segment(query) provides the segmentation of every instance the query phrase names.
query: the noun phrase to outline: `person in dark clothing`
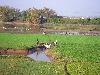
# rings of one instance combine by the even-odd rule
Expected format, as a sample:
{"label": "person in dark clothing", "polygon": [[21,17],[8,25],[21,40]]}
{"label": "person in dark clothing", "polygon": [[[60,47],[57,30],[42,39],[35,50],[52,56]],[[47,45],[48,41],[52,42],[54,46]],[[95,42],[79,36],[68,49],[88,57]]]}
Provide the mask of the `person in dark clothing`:
{"label": "person in dark clothing", "polygon": [[37,38],[37,43],[36,41],[37,45],[39,44],[39,40]]}

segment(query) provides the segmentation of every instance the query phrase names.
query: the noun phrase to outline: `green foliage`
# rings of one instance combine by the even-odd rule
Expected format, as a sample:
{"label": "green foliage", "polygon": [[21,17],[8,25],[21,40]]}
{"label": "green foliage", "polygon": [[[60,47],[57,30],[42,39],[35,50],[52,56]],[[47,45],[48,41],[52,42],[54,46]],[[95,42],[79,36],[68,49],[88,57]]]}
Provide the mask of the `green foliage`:
{"label": "green foliage", "polygon": [[3,75],[65,75],[64,67],[64,63],[62,62],[52,62],[54,63],[48,62],[43,62],[33,61],[33,60],[26,57],[13,56],[1,57],[0,55],[0,64],[1,62],[0,67],[0,74]]}
{"label": "green foliage", "polygon": [[14,21],[17,19],[20,14],[18,9],[13,8],[8,6],[0,6],[0,15],[2,15],[1,19],[5,22]]}
{"label": "green foliage", "polygon": [[59,49],[63,54],[65,57],[72,58],[85,61],[99,62],[100,60],[99,55],[100,57],[99,51],[100,53],[100,46],[99,41],[100,43],[99,39],[100,40],[99,36],[63,36],[63,39],[65,39],[59,42]]}
{"label": "green foliage", "polygon": [[[15,74],[22,75],[30,75],[28,74],[37,75],[65,75],[65,71],[67,70],[69,74],[74,75],[98,75],[100,74],[99,69],[100,71],[100,37],[98,36],[92,36],[74,35],[59,35],[49,34],[45,35],[41,34],[8,34],[0,33],[0,49],[5,49],[9,47],[11,48],[18,49],[25,49],[27,47],[35,46],[36,44],[36,39],[38,38],[40,42],[48,43],[52,41],[52,42],[56,40],[57,38],[58,42],[58,45],[53,47],[52,47],[50,51],[53,52],[55,57],[58,58],[62,57],[62,54],[69,59],[71,59],[75,60],[69,63],[65,64],[65,62],[46,62],[38,62],[34,61],[31,59],[25,57],[17,56],[11,57],[13,56],[9,56],[1,57],[0,55],[0,73],[3,75],[9,74],[11,75]],[[82,62],[79,62],[80,61]]]}
{"label": "green foliage", "polygon": [[[57,13],[53,10],[48,8],[40,9],[32,8],[34,9],[28,9],[27,12],[26,16],[27,15],[26,21],[30,22],[28,23],[39,24],[40,23],[41,24],[45,22],[44,20],[48,19],[46,18],[50,18],[53,17],[51,18],[55,17],[55,13]],[[24,10],[24,12],[25,12],[25,11]]]}
{"label": "green foliage", "polygon": [[9,22],[10,20],[10,22],[14,21],[29,22],[27,23],[38,24],[42,24],[46,22],[48,23],[57,24],[73,24],[74,26],[74,24],[89,25],[100,25],[100,18],[92,18],[94,19],[87,18],[81,19],[83,18],[77,18],[77,19],[73,17],[74,18],[69,19],[71,18],[65,18],[57,16],[57,13],[52,9],[47,8],[45,7],[42,9],[37,9],[33,7],[34,8],[30,8],[27,10],[23,10],[21,13],[19,9],[17,9],[7,6],[0,6],[0,20],[3,20],[5,22]]}
{"label": "green foliage", "polygon": [[72,25],[76,24],[87,25],[100,25],[100,18],[92,19],[88,18],[82,19],[80,18],[76,19],[72,18],[74,19],[66,18],[48,18],[48,19],[47,23],[60,24],[74,24]]}
{"label": "green foliage", "polygon": [[93,63],[89,62],[72,62],[68,64],[67,65],[68,72],[72,75],[99,75],[100,74],[100,70],[99,72],[100,68],[100,63],[95,63],[91,62]]}
{"label": "green foliage", "polygon": [[21,13],[21,17],[20,15],[19,19],[21,22],[25,22],[27,18],[27,15],[28,11],[24,11],[24,9]]}
{"label": "green foliage", "polygon": [[100,25],[88,25],[74,24],[66,24],[68,23],[64,24],[56,23],[57,24],[51,23],[45,23],[39,26],[42,28],[50,29],[57,30],[67,30],[65,31],[71,30],[80,31],[81,33],[81,29],[83,31],[91,31],[89,30],[94,31],[100,31]]}
{"label": "green foliage", "polygon": [[64,54],[62,55],[69,58],[71,58],[79,60],[87,61],[96,62],[100,62],[100,37],[98,36],[91,36],[75,35],[65,35],[49,34],[45,35],[41,34],[7,34],[1,33],[0,36],[0,44],[1,42],[0,47],[2,49],[12,48],[15,49],[26,49],[27,47],[36,46],[36,39],[38,38],[40,42],[49,43],[52,41],[53,43],[57,38],[58,42],[58,46],[57,44],[58,50],[62,53],[60,54]]}
{"label": "green foliage", "polygon": [[51,52],[53,54],[53,58],[58,59],[62,59],[63,56],[56,46],[52,46],[50,50],[48,51]]}
{"label": "green foliage", "polygon": [[39,24],[39,17],[38,10],[34,8],[33,9],[29,9],[27,13],[27,18],[26,19],[29,23],[38,24]]}
{"label": "green foliage", "polygon": [[3,75],[12,75],[16,74],[21,75],[52,75],[50,74],[55,75],[67,75],[66,72],[67,72],[71,75],[99,75],[100,73],[100,63],[90,62],[76,62],[78,61],[67,63],[66,65],[65,63],[61,61],[62,62],[58,61],[60,62],[42,62],[34,61],[34,60],[24,56],[0,56],[0,64],[1,62],[0,67],[0,74]]}

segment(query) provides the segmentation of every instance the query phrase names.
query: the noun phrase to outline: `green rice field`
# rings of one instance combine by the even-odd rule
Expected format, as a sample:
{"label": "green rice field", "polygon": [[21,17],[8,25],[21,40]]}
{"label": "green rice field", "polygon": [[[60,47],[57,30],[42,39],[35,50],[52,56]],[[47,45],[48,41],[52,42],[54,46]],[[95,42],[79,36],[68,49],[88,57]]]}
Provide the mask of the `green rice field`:
{"label": "green rice field", "polygon": [[65,61],[51,62],[37,62],[28,58],[20,57],[10,57],[12,56],[4,57],[0,57],[0,73],[3,75],[14,75],[12,74],[21,75],[55,75],[100,75],[100,36],[94,36],[76,35],[70,35],[52,34],[45,34],[47,35],[39,34],[16,34],[4,33],[0,33],[0,50],[7,50],[5,49],[9,48],[17,50],[24,50],[28,48],[26,47],[36,46],[36,39],[39,39],[40,42],[49,43],[52,41],[53,42],[57,39],[58,41],[57,48],[59,51],[57,52],[61,52],[64,58],[68,58],[74,60],[69,63],[63,62]]}
{"label": "green rice field", "polygon": [[64,68],[63,62],[56,62],[52,63],[48,62],[41,62],[35,61],[26,57],[11,56],[6,56],[4,57],[0,57],[0,75],[65,75],[66,74],[63,68]]}
{"label": "green rice field", "polygon": [[0,36],[0,49],[4,49],[4,50],[8,48],[14,49],[16,50],[23,49],[21,50],[28,48],[26,47],[36,46],[36,39],[38,38],[40,42],[49,43],[50,43],[50,39],[53,43],[56,39],[58,40],[58,44],[57,46],[58,48],[65,57],[72,58],[85,61],[100,62],[100,36],[91,36],[75,35],[67,35],[51,34],[45,34],[47,35],[39,34],[13,34],[5,33],[1,33]]}

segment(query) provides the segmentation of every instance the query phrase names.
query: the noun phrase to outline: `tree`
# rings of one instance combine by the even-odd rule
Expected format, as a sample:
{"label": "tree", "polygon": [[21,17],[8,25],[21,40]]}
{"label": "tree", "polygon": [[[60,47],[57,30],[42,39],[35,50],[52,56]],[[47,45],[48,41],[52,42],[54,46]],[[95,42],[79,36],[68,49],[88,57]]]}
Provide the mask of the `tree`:
{"label": "tree", "polygon": [[29,9],[27,12],[27,16],[26,20],[29,24],[30,23],[34,25],[38,25],[40,22],[39,21],[39,17],[38,10],[34,8],[33,9]]}
{"label": "tree", "polygon": [[7,21],[12,21],[17,20],[17,18],[19,14],[19,10],[14,8],[12,8],[8,6],[0,6],[0,13],[2,16],[2,20],[6,22]]}
{"label": "tree", "polygon": [[23,10],[21,13],[21,17],[20,15],[19,20],[23,22],[24,21],[26,21],[27,17],[27,11]]}

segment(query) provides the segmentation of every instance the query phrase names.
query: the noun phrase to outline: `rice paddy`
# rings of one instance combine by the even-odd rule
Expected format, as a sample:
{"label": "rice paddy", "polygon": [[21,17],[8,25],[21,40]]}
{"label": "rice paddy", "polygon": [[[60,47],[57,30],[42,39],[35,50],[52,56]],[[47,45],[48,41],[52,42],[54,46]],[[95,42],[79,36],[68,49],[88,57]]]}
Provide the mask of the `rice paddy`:
{"label": "rice paddy", "polygon": [[[98,75],[100,74],[99,70],[100,70],[100,36],[85,36],[85,35],[62,35],[61,34],[59,35],[59,34],[46,34],[46,35],[43,35],[43,34],[10,34],[10,33],[0,33],[0,50],[6,50],[8,47],[9,49],[15,49],[15,50],[19,50],[20,49],[20,50],[24,50],[27,49],[27,47],[36,46],[36,40],[38,38],[40,42],[44,42],[44,43],[50,43],[51,41],[54,42],[57,39],[58,40],[57,48],[59,50],[59,52],[61,52],[64,58],[68,58],[74,60],[75,62],[71,62],[67,64],[66,68],[67,68],[68,71],[71,75],[77,74],[77,75],[82,75],[82,74],[85,74],[85,75],[94,75],[94,74],[97,74]],[[0,60],[0,63],[2,63],[2,65],[5,65],[4,67],[3,66],[0,68],[2,75],[4,74],[4,75],[8,75],[8,74],[13,75],[15,72],[16,71],[16,74],[19,73],[21,74],[24,75],[24,74],[27,74],[28,75],[30,74],[30,75],[51,75],[52,74],[52,75],[65,75],[65,69],[64,68],[65,67],[65,64],[64,63],[62,63],[62,61],[61,62],[59,62],[59,64],[57,64],[57,62],[54,62],[54,63],[51,62],[37,62],[38,64],[36,64],[36,62],[32,60],[32,62],[30,60],[29,61],[26,61],[26,57],[25,60],[20,60],[20,58],[18,58],[18,60],[14,59],[12,61],[7,58],[3,58],[3,57],[1,58],[0,59],[2,59],[2,60]],[[8,66],[11,62],[15,62],[20,60],[20,62],[18,62],[19,66],[21,66],[22,67],[22,70],[20,71],[18,69],[17,70],[15,69],[15,66],[16,66],[14,63],[12,63],[13,64],[13,68],[11,67],[12,68],[7,70],[8,71],[8,70],[12,70],[10,72],[6,72],[6,69],[10,67]],[[55,63],[56,63],[57,65],[55,65],[56,68],[54,68],[56,71],[52,72],[53,71],[53,67]],[[36,71],[35,68],[37,68],[37,70],[39,73],[36,73]],[[25,62],[26,64],[21,64],[22,62]],[[47,68],[44,68],[45,66],[44,64],[46,64],[46,66]],[[25,73],[24,73],[24,70],[23,69],[25,68]],[[52,68],[48,69],[49,67],[52,67]],[[31,66],[35,65],[34,67]],[[28,65],[30,63],[31,65]],[[43,73],[40,73],[40,71]],[[39,66],[37,65],[40,64]],[[38,67],[41,66],[40,68]],[[79,61],[81,61],[80,63]],[[53,64],[53,66],[51,64]],[[43,65],[43,67],[41,65]],[[62,65],[61,67],[60,65]],[[28,71],[27,69],[29,69]],[[45,70],[47,70],[46,72]],[[28,72],[26,73],[26,71]],[[6,62],[5,62],[6,59]],[[39,63],[42,63],[42,64]],[[92,67],[91,64],[92,64]],[[85,68],[86,68],[86,71]]]}

